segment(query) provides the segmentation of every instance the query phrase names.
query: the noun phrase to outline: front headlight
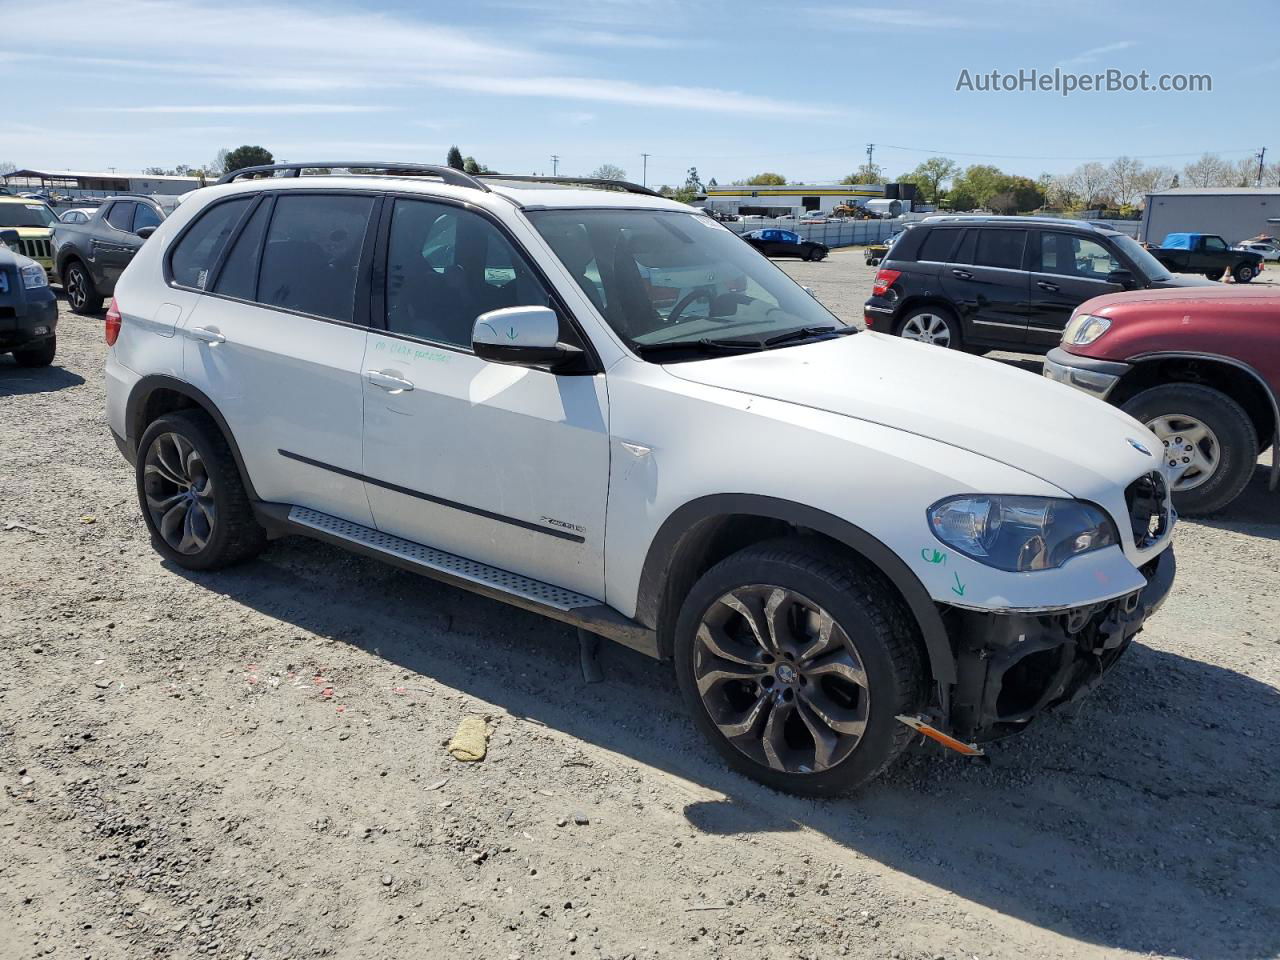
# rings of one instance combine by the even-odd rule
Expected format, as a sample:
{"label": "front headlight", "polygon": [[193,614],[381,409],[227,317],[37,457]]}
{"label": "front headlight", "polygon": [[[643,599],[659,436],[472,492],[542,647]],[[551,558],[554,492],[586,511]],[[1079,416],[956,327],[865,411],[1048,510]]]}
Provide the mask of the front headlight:
{"label": "front headlight", "polygon": [[19,268],[24,288],[29,290],[42,288],[48,286],[48,279],[43,267],[38,264],[31,264]]}
{"label": "front headlight", "polygon": [[1077,345],[1087,345],[1092,343],[1102,336],[1110,327],[1111,322],[1108,318],[1085,314],[1077,314],[1071,318],[1063,333],[1062,342]]}
{"label": "front headlight", "polygon": [[1013,572],[1059,568],[1073,557],[1119,543],[1118,532],[1112,520],[1098,508],[1082,501],[1016,495],[962,495],[941,500],[927,511],[930,528],[939,540],[963,554],[986,565]]}

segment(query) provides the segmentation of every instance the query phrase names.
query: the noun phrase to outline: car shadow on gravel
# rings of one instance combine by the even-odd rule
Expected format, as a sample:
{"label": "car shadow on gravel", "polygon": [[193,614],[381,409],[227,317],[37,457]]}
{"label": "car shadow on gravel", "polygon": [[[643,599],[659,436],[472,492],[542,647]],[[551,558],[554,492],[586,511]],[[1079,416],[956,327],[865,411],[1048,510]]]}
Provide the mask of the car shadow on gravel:
{"label": "car shadow on gravel", "polygon": [[528,720],[688,781],[713,795],[688,802],[683,811],[692,828],[710,835],[792,834],[800,856],[814,853],[813,834],[825,836],[848,852],[852,869],[865,857],[922,882],[910,896],[927,900],[933,887],[1048,931],[1100,947],[1193,957],[1272,956],[1280,947],[1280,874],[1274,849],[1280,815],[1280,771],[1266,745],[1280,721],[1278,690],[1235,671],[1137,645],[1075,715],[1051,714],[1021,737],[994,746],[989,767],[943,755],[911,755],[881,780],[850,798],[816,801],[779,794],[726,770],[694,731],[680,702],[670,668],[614,644],[601,645],[606,681],[588,686],[582,680],[574,631],[532,614],[307,540],[277,541],[258,562],[210,576],[169,568],[203,587],[290,625],[355,647]]}
{"label": "car shadow on gravel", "polygon": [[18,365],[11,356],[0,354],[0,398],[54,392],[71,387],[82,386],[85,382],[83,377],[56,365],[40,368],[25,368]]}
{"label": "car shadow on gravel", "polygon": [[1265,457],[1266,463],[1259,463],[1255,468],[1254,473],[1244,491],[1227,507],[1210,517],[1196,518],[1196,522],[1211,527],[1271,539],[1280,539],[1280,490],[1273,492],[1269,489],[1271,470],[1269,453]]}

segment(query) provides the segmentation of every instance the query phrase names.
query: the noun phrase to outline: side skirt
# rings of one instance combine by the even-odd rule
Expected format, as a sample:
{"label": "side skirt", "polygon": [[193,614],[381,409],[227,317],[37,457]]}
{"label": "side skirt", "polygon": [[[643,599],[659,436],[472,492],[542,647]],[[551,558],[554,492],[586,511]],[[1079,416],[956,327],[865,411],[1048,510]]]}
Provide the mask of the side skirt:
{"label": "side skirt", "polygon": [[594,598],[303,507],[261,502],[254,505],[256,517],[273,535],[302,535],[528,610],[604,637],[658,659],[659,655],[656,633]]}

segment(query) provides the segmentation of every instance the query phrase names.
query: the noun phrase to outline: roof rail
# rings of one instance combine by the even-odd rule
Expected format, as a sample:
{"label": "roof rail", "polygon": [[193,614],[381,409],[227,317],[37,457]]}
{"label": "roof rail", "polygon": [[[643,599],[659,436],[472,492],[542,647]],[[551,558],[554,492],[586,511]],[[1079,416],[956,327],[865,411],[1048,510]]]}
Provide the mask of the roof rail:
{"label": "roof rail", "polygon": [[356,169],[372,171],[379,173],[397,173],[407,175],[429,175],[437,177],[447,184],[490,192],[487,186],[472,176],[448,166],[404,162],[352,161],[341,162],[276,163],[242,168],[223,175],[217,182],[219,185],[260,174],[272,174],[278,171],[287,171],[290,177],[300,177],[303,170],[320,169]]}
{"label": "roof rail", "polygon": [[510,174],[478,174],[480,178],[488,180],[560,184],[567,185],[584,185],[618,189],[626,192],[657,197],[661,197],[661,194],[642,186],[627,181],[587,177],[547,176],[529,176]]}

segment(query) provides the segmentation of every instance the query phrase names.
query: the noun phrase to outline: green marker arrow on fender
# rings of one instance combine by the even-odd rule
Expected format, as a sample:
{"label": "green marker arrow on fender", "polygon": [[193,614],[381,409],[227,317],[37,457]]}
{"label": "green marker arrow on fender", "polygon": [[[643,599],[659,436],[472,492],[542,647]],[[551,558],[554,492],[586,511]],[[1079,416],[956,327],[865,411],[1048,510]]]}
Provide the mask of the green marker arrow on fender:
{"label": "green marker arrow on fender", "polygon": [[963,597],[965,593],[965,587],[959,579],[958,572],[954,576],[956,585],[951,588],[953,593],[959,596]]}

